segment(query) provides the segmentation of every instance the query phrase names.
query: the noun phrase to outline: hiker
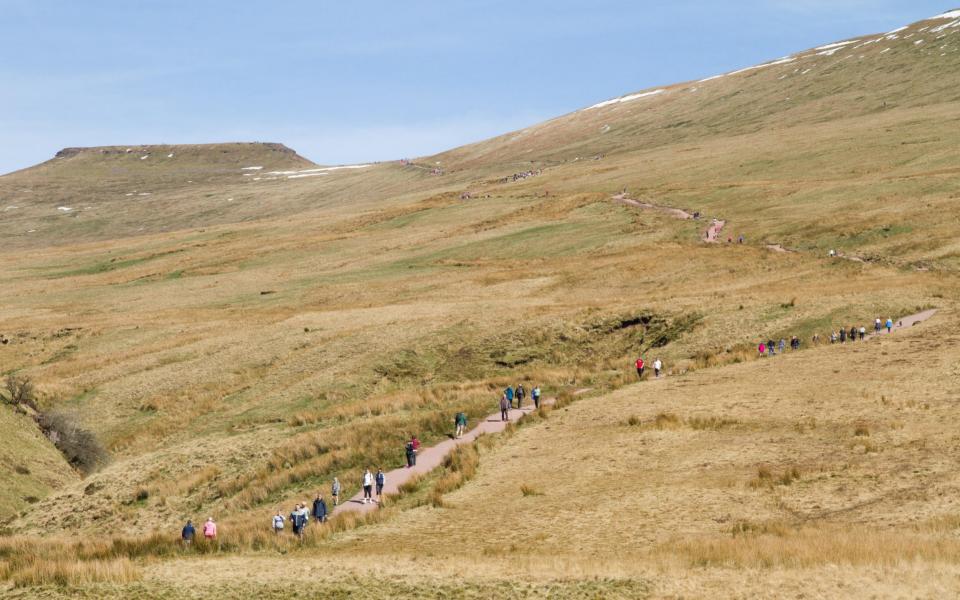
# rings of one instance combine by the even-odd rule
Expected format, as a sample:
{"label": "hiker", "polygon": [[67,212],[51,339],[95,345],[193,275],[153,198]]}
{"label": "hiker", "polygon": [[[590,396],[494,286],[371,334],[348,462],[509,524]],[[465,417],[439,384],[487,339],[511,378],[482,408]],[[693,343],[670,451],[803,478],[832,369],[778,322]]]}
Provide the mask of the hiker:
{"label": "hiker", "polygon": [[362,480],[363,494],[363,503],[366,504],[372,501],[372,489],[374,481],[373,476],[368,467],[364,472]]}
{"label": "hiker", "polygon": [[774,341],[771,339],[767,341],[767,348],[769,356],[775,356],[776,354]]}
{"label": "hiker", "polygon": [[839,342],[843,345],[846,341],[846,331],[842,326],[839,331]]}
{"label": "hiker", "polygon": [[191,520],[188,520],[186,524],[183,528],[181,534],[182,543],[185,545],[189,545],[193,542],[196,532]]}
{"label": "hiker", "polygon": [[284,528],[285,518],[282,513],[278,508],[277,514],[272,517],[272,527],[276,535],[282,533]]}
{"label": "hiker", "polygon": [[408,441],[405,446],[405,453],[407,464],[407,468],[412,468],[415,463],[415,451],[412,442]]}
{"label": "hiker", "polygon": [[857,341],[857,330],[855,326],[851,326],[850,329],[849,335],[851,343]]}
{"label": "hiker", "polygon": [[744,236],[741,234],[739,237],[738,242],[739,244],[743,244],[744,242]]}
{"label": "hiker", "polygon": [[758,346],[759,355],[761,358],[765,356],[766,351],[766,347],[764,343],[764,342],[761,341]]}
{"label": "hiker", "polygon": [[382,495],[386,480],[385,474],[382,470],[382,468],[378,468],[378,472],[375,477],[376,490],[377,500],[377,504],[382,503]]}
{"label": "hiker", "polygon": [[212,517],[208,517],[208,518],[203,527],[203,533],[204,537],[208,540],[214,540],[217,536],[217,527]]}
{"label": "hiker", "polygon": [[885,325],[888,332],[888,334],[892,332],[893,322],[892,318],[888,318],[886,321]]}
{"label": "hiker", "polygon": [[465,429],[467,425],[467,418],[465,413],[461,411],[456,414],[455,419],[455,438],[460,438],[463,436]]}
{"label": "hiker", "polygon": [[859,330],[859,337],[861,341],[865,340],[866,332],[866,328],[862,325]]}
{"label": "hiker", "polygon": [[778,345],[778,350],[782,355],[785,351],[786,345],[785,340],[781,338]]}
{"label": "hiker", "polygon": [[308,520],[306,511],[302,504],[298,503],[289,516],[292,526],[292,531],[301,541],[304,534],[304,530],[307,524]]}
{"label": "hiker", "polygon": [[532,396],[536,410],[540,408],[541,390],[539,386],[535,386],[532,391]]}
{"label": "hiker", "polygon": [[792,351],[796,351],[798,350],[800,346],[800,342],[798,337],[794,335],[791,339],[790,346]]}
{"label": "hiker", "polygon": [[415,454],[414,459],[414,466],[416,463],[416,456],[419,452],[421,444],[418,438],[414,434],[410,440]]}
{"label": "hiker", "polygon": [[513,388],[508,385],[508,387],[504,390],[507,400],[511,407],[512,409],[512,405],[514,397],[514,392]]}
{"label": "hiker", "polygon": [[655,377],[659,379],[662,368],[662,363],[661,361],[658,357],[654,362]]}
{"label": "hiker", "polygon": [[525,396],[525,391],[522,383],[517,385],[516,391],[517,407],[518,409],[521,408],[522,402]]}
{"label": "hiker", "polygon": [[645,365],[644,361],[641,357],[636,360],[636,367],[639,380],[642,379],[644,371]]}
{"label": "hiker", "polygon": [[881,330],[882,326],[881,319],[877,317],[874,324],[875,330],[875,334],[879,334]]}
{"label": "hiker", "polygon": [[509,421],[509,414],[510,404],[505,393],[501,395],[500,403],[501,421]]}
{"label": "hiker", "polygon": [[[816,346],[817,345],[819,345],[820,341],[820,337],[819,333],[815,333],[812,338],[812,344]],[[799,348],[799,344],[798,342],[798,346]]]}
{"label": "hiker", "polygon": [[313,502],[312,513],[314,518],[317,523],[322,523],[327,521],[328,509],[326,503],[318,491],[317,496]]}
{"label": "hiker", "polygon": [[333,499],[335,507],[339,505],[340,494],[341,490],[341,485],[338,478],[334,477],[331,489],[331,495]]}

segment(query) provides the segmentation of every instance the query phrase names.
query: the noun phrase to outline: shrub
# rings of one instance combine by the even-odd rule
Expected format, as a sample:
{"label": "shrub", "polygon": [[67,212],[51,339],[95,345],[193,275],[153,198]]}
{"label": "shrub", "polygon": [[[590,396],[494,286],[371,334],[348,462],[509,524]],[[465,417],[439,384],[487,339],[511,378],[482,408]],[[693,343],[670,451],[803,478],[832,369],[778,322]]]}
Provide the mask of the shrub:
{"label": "shrub", "polygon": [[78,417],[73,413],[56,411],[42,414],[38,417],[38,424],[46,435],[63,454],[70,464],[85,474],[89,474],[107,462],[109,455],[105,449],[91,432],[80,426]]}
{"label": "shrub", "polygon": [[34,394],[34,388],[31,380],[28,377],[11,374],[6,378],[5,386],[7,394],[7,402],[18,408],[22,405],[26,405],[36,410]]}
{"label": "shrub", "polygon": [[655,425],[657,429],[661,429],[677,427],[680,423],[680,419],[675,415],[671,413],[664,413],[660,412],[655,419]]}
{"label": "shrub", "polygon": [[521,492],[524,497],[539,496],[543,495],[543,493],[535,488],[527,484],[522,484],[520,488]]}

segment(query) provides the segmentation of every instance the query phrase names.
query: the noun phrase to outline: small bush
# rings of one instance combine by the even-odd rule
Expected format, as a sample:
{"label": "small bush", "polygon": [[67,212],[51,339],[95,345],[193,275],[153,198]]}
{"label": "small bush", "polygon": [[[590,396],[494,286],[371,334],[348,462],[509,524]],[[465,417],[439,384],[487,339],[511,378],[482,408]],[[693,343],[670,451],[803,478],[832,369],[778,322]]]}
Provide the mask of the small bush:
{"label": "small bush", "polygon": [[773,522],[757,523],[744,520],[736,522],[731,530],[731,534],[735,537],[747,535],[773,535],[779,537],[784,537],[788,535],[790,531],[789,527],[783,523],[779,522]]}
{"label": "small bush", "polygon": [[535,488],[527,484],[522,484],[520,487],[521,492],[524,497],[538,496],[542,496],[544,494]]}
{"label": "small bush", "polygon": [[634,427],[638,426],[642,424],[642,419],[635,415],[633,415],[628,418],[627,423],[628,426]]}
{"label": "small bush", "polygon": [[23,475],[28,475],[31,473],[30,469],[22,465],[17,465],[15,468],[16,473]]}
{"label": "small bush", "polygon": [[687,424],[694,430],[712,430],[717,431],[726,427],[736,425],[740,423],[739,420],[716,417],[694,417],[687,420]]}
{"label": "small bush", "polygon": [[7,376],[5,383],[6,393],[5,400],[19,409],[23,404],[36,410],[36,405],[34,395],[34,387],[31,380],[28,377],[11,374]]}
{"label": "small bush", "polygon": [[79,423],[79,419],[74,413],[58,412],[41,413],[37,420],[40,427],[47,436],[63,454],[70,464],[85,474],[89,474],[107,462],[109,455],[105,449],[91,432],[81,427]]}
{"label": "small bush", "polygon": [[859,437],[870,437],[870,432],[869,427],[865,424],[856,424],[854,431],[854,436]]}
{"label": "small bush", "polygon": [[677,416],[671,413],[659,413],[655,418],[654,424],[657,429],[673,428],[680,425],[681,421]]}
{"label": "small bush", "polygon": [[762,465],[757,468],[757,474],[755,478],[749,482],[750,487],[755,488],[767,487],[769,488],[777,485],[788,486],[801,478],[801,473],[797,467],[790,467],[784,470],[778,477],[768,466]]}

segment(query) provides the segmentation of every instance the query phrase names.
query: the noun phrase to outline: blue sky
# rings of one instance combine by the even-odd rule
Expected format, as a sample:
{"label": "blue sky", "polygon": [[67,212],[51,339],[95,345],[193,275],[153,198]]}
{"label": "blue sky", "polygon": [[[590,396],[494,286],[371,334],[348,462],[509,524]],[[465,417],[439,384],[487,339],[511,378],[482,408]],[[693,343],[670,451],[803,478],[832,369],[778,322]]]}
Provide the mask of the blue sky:
{"label": "blue sky", "polygon": [[938,0],[745,0],[709,1],[519,0],[340,2],[321,0],[254,2],[210,0],[0,0],[0,173],[44,161],[64,146],[266,140],[285,143],[317,162],[331,164],[390,159],[431,153],[515,129],[631,91],[716,74],[863,33],[885,31],[955,8]]}

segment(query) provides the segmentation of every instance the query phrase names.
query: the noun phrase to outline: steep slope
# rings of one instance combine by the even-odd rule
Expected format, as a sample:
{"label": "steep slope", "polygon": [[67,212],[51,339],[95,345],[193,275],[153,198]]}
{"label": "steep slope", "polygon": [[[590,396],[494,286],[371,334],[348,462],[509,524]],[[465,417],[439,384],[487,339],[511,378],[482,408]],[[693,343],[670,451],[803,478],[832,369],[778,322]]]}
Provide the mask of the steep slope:
{"label": "steep slope", "polygon": [[79,476],[67,463],[50,441],[43,436],[31,419],[10,409],[6,406],[1,406],[0,411],[0,478],[4,485],[0,486],[0,521],[23,510],[45,498],[51,492],[79,482]]}

